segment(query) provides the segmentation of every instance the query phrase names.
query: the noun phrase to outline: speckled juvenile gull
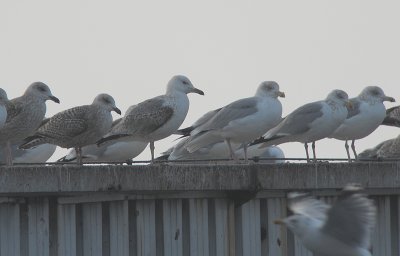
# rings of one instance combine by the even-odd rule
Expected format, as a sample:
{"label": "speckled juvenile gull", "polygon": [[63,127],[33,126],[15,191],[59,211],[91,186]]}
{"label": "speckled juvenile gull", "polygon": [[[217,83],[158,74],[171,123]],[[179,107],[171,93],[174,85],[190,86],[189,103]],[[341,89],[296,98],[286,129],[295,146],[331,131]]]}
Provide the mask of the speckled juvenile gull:
{"label": "speckled juvenile gull", "polygon": [[348,114],[346,119],[329,137],[341,140],[345,140],[345,146],[349,162],[352,160],[349,151],[348,140],[352,140],[351,147],[353,151],[354,155],[357,161],[357,155],[355,147],[355,140],[361,139],[367,136],[377,129],[385,118],[386,114],[386,110],[383,101],[395,102],[394,98],[386,96],[381,88],[377,86],[367,86],[357,97],[350,99],[352,107],[348,108]]}
{"label": "speckled juvenile gull", "polygon": [[295,234],[305,247],[316,255],[333,256],[371,256],[369,250],[371,233],[375,223],[376,211],[373,201],[367,198],[364,194],[360,193],[360,187],[353,185],[347,185],[334,205],[330,206],[312,197],[298,193],[293,193],[289,194],[289,208],[295,214],[282,220],[276,220],[274,224],[281,224],[285,225]]}
{"label": "speckled juvenile gull", "polygon": [[49,119],[48,122],[41,126],[34,135],[26,139],[24,144],[20,147],[24,149],[46,143],[54,144],[66,148],[75,148],[78,157],[78,163],[82,164],[81,151],[82,146],[93,144],[98,140],[106,133],[110,130],[112,123],[112,118],[111,111],[114,111],[121,115],[121,111],[115,106],[115,100],[108,94],[99,94],[94,100],[91,105],[78,106],[58,113]]}
{"label": "speckled juvenile gull", "polygon": [[253,142],[252,145],[261,143],[261,147],[276,145],[288,142],[299,142],[304,143],[307,159],[309,162],[308,143],[312,142],[314,161],[316,161],[315,146],[315,142],[319,140],[327,137],[333,133],[343,122],[346,118],[348,112],[346,107],[349,103],[347,93],[341,90],[333,90],[327,97],[325,100],[309,103],[298,108],[283,119],[277,126],[270,130],[261,138]]}
{"label": "speckled juvenile gull", "polygon": [[193,130],[191,134],[192,139],[186,145],[187,150],[192,153],[211,144],[224,140],[226,143],[232,159],[238,160],[230,143],[237,143],[245,145],[243,149],[247,161],[247,144],[262,135],[271,128],[275,126],[281,119],[282,111],[282,106],[277,97],[285,97],[284,93],[279,91],[279,85],[273,81],[264,81],[258,87],[255,96],[238,100],[224,107],[202,125]]}
{"label": "speckled juvenile gull", "polygon": [[387,140],[380,143],[375,147],[371,149],[368,149],[358,154],[358,158],[361,160],[385,160],[396,159],[400,159],[400,134],[399,136],[393,139]]}
{"label": "speckled juvenile gull", "polygon": [[6,105],[8,101],[7,93],[1,88],[0,89],[0,130],[3,127],[7,119],[7,112]]}
{"label": "speckled juvenile gull", "polygon": [[[148,142],[140,141],[135,141],[131,140],[123,141],[117,140],[119,141],[113,141],[110,143],[106,143],[100,146],[94,144],[82,147],[82,158],[83,162],[125,162],[130,160],[134,158],[140,154],[147,146]],[[76,151],[72,148],[67,155],[57,161],[61,162],[69,162],[76,161]],[[121,118],[113,121],[113,127],[122,120]]]}
{"label": "speckled juvenile gull", "polygon": [[397,106],[387,109],[386,114],[386,116],[382,123],[382,125],[400,127],[400,106]]}
{"label": "speckled juvenile gull", "polygon": [[167,84],[166,94],[145,101],[138,104],[128,112],[116,126],[102,139],[97,143],[100,145],[108,141],[124,138],[124,140],[128,139],[141,141],[150,142],[151,158],[153,162],[154,158],[154,142],[167,137],[176,132],[179,127],[183,122],[187,114],[189,107],[188,93],[196,93],[204,96],[203,91],[195,88],[187,77],[179,75],[173,77]]}
{"label": "speckled juvenile gull", "polygon": [[6,161],[8,165],[12,165],[12,158],[11,145],[21,141],[34,133],[41,123],[46,113],[46,105],[44,101],[51,100],[59,104],[59,99],[53,96],[48,86],[41,82],[35,82],[30,85],[22,96],[13,99],[7,102],[6,106],[7,110],[7,119],[5,124],[1,130],[0,128],[0,143],[5,149]]}

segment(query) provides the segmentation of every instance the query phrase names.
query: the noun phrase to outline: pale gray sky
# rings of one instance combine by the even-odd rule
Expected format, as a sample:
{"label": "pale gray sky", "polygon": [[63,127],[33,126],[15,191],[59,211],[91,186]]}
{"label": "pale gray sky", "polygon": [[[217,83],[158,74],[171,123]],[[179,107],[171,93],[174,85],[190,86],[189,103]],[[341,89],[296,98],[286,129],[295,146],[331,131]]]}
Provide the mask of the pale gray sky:
{"label": "pale gray sky", "polygon": [[[286,94],[286,98],[282,100],[284,115],[307,102],[323,99],[334,88],[344,89],[353,98],[367,85],[380,85],[387,95],[395,97],[400,103],[400,37],[398,32],[400,21],[398,13],[400,2],[363,0],[337,1],[320,0],[286,1],[128,1],[73,0],[67,1],[35,0],[0,1],[0,86],[6,90],[10,98],[19,96],[32,81],[43,81],[49,85],[54,95],[61,99],[60,106],[49,101],[47,116],[77,105],[89,104],[98,93],[105,92],[111,94],[124,112],[129,106],[151,97],[163,94],[168,81],[174,74],[183,74],[189,77],[195,86],[205,91],[205,96],[189,95],[191,104],[184,126],[189,125],[206,111],[222,106],[239,98],[253,95],[259,83],[264,80],[276,80]],[[346,157],[343,142],[330,139],[317,142],[318,157]],[[359,151],[399,134],[400,129],[381,127],[373,134],[357,143]],[[304,157],[303,145],[299,143],[281,145],[288,157]],[[156,154],[160,153],[172,145],[172,137],[156,143]],[[149,149],[136,159],[149,159]],[[61,157],[65,150],[58,150],[53,160]],[[396,105],[385,103],[388,107]]]}

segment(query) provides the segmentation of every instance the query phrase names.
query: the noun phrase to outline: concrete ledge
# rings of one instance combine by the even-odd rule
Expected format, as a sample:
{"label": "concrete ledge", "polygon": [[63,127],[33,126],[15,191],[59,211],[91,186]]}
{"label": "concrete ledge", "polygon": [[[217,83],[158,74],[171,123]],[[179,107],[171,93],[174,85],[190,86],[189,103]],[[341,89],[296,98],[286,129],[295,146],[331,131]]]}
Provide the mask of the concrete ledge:
{"label": "concrete ledge", "polygon": [[65,165],[41,166],[37,165],[5,167],[0,168],[0,195],[16,195],[30,193],[63,194],[97,192],[101,191],[108,192],[141,193],[153,193],[181,191],[236,191],[293,190],[340,189],[348,182],[357,182],[370,189],[400,189],[400,162],[370,162],[368,163],[329,163],[307,164],[254,164],[244,165],[198,164],[194,165],[180,164],[160,164],[136,166],[107,165],[99,166],[80,166]]}

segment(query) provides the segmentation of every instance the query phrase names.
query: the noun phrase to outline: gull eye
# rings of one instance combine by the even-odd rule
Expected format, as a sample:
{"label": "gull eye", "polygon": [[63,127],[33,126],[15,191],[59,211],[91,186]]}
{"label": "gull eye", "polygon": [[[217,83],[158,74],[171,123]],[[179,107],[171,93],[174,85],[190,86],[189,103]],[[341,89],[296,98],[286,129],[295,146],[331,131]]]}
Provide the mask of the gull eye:
{"label": "gull eye", "polygon": [[46,92],[46,89],[43,87],[38,87],[39,91],[44,92]]}
{"label": "gull eye", "polygon": [[185,85],[189,85],[188,81],[184,80],[181,82]]}
{"label": "gull eye", "polygon": [[379,91],[375,90],[372,90],[371,93],[376,96],[380,94]]}

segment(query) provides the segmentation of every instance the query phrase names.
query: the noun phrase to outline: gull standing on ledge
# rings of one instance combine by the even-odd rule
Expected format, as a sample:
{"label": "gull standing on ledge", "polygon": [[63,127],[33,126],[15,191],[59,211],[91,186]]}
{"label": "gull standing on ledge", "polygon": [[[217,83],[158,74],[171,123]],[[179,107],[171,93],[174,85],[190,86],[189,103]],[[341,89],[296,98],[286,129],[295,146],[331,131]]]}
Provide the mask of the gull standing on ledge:
{"label": "gull standing on ledge", "polygon": [[244,152],[246,162],[247,160],[247,144],[262,135],[277,124],[278,124],[282,117],[282,106],[277,97],[285,97],[285,94],[279,90],[279,84],[273,81],[264,81],[258,87],[255,96],[238,100],[224,107],[220,110],[206,122],[192,131],[190,140],[186,146],[188,152],[192,153],[211,144],[221,141],[225,141],[230,153],[232,159],[238,160],[231,143],[244,144]]}
{"label": "gull standing on ledge", "polygon": [[383,101],[395,102],[394,98],[386,96],[381,88],[376,86],[367,86],[357,97],[350,99],[352,107],[348,109],[347,119],[328,137],[341,140],[345,140],[345,146],[349,162],[351,162],[351,158],[348,144],[348,140],[352,140],[351,147],[357,161],[357,155],[355,147],[355,140],[363,138],[367,136],[377,129],[385,118],[386,114],[386,110]]}
{"label": "gull standing on ledge", "polygon": [[180,75],[176,75],[168,82],[167,87],[166,94],[153,98],[147,100],[138,104],[134,107],[130,109],[118,124],[114,126],[112,130],[102,139],[97,142],[99,146],[106,142],[111,141],[116,139],[127,138],[146,142],[150,142],[151,157],[152,163],[154,160],[154,142],[167,137],[176,132],[179,127],[183,122],[186,117],[189,107],[188,93],[196,93],[204,96],[204,92],[194,87],[191,82],[187,77]]}
{"label": "gull standing on ledge", "polygon": [[274,128],[270,130],[261,138],[254,141],[251,145],[262,143],[260,147],[265,147],[273,145],[277,145],[288,142],[299,142],[304,143],[307,160],[309,163],[308,143],[312,142],[312,146],[314,161],[316,161],[315,144],[316,141],[327,137],[333,133],[343,122],[345,120],[348,113],[346,106],[350,104],[349,102],[347,93],[341,90],[333,90],[327,97],[325,100],[309,103],[298,108],[287,116]]}
{"label": "gull standing on ledge", "polygon": [[[117,140],[110,143],[106,143],[100,146],[93,144],[86,146],[82,147],[82,154],[83,162],[126,162],[139,155],[147,146],[148,142],[129,140],[125,141]],[[76,161],[76,151],[72,148],[67,155],[62,158],[57,161],[59,162],[71,162]],[[121,117],[113,122],[112,127],[113,127],[123,119]]]}
{"label": "gull standing on ledge", "polygon": [[28,87],[23,95],[8,101],[6,105],[7,111],[7,119],[5,125],[0,130],[0,143],[5,150],[6,160],[7,165],[12,165],[13,156],[12,155],[11,145],[21,141],[34,133],[41,123],[44,118],[46,111],[46,106],[45,101],[50,100],[59,103],[59,99],[53,96],[48,86],[41,82],[34,82]]}
{"label": "gull standing on ledge", "polygon": [[333,256],[372,256],[368,250],[373,227],[375,226],[376,209],[372,200],[368,199],[365,195],[360,193],[361,187],[353,185],[347,185],[334,205],[330,206],[312,197],[299,193],[289,193],[289,208],[294,214],[282,220],[275,220],[274,223],[285,225],[298,237],[305,247],[316,255]]}
{"label": "gull standing on ledge", "polygon": [[54,144],[66,148],[75,148],[78,160],[78,164],[82,164],[81,147],[88,145],[93,144],[111,129],[112,121],[111,110],[121,115],[121,111],[116,107],[114,99],[109,94],[99,94],[94,100],[91,105],[78,106],[58,113],[52,117],[44,124],[39,128],[33,136],[27,138],[20,148],[25,149],[46,143]]}

